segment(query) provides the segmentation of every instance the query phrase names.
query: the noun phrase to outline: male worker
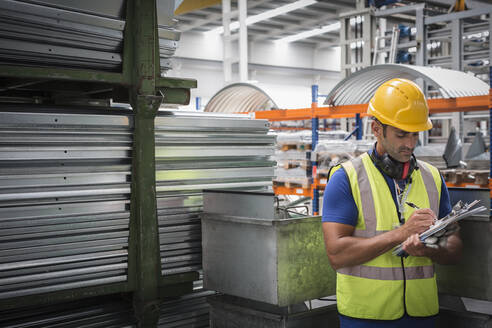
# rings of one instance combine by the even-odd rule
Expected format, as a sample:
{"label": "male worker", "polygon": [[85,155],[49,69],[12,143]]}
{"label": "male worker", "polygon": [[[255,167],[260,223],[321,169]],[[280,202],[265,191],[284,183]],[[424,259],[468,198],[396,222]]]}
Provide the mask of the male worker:
{"label": "male worker", "polygon": [[[457,231],[449,237],[445,246],[427,247],[419,240],[418,235],[429,228],[437,216],[444,217],[451,211],[448,190],[438,170],[429,164],[415,159],[413,152],[419,137],[419,132],[431,129],[426,100],[420,88],[414,82],[404,79],[393,79],[382,84],[377,90],[369,105],[368,114],[373,116],[372,131],[377,140],[374,149],[338,167],[329,180],[324,194],[323,211],[323,227],[326,249],[331,265],[337,272],[337,304],[340,315],[341,327],[435,327],[435,317],[439,310],[436,280],[433,263],[454,263],[461,254],[462,243]],[[392,248],[404,242],[404,250],[411,256],[402,258],[392,254]],[[412,208],[407,203],[414,203],[419,209]]]}

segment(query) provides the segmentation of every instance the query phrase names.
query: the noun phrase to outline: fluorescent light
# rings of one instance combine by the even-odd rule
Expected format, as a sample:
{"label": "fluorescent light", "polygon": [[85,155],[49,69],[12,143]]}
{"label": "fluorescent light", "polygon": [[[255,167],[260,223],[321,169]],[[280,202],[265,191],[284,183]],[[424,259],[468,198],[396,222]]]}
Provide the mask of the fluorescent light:
{"label": "fluorescent light", "polygon": [[318,35],[326,33],[340,29],[340,22],[335,23],[323,26],[322,27],[307,31],[292,35],[279,39],[275,40],[275,42],[283,43],[284,42],[292,42]]}
{"label": "fluorescent light", "polygon": [[[246,25],[249,25],[277,16],[311,5],[317,2],[316,0],[300,0],[271,10],[269,10],[264,12],[256,15],[250,16],[246,18]],[[221,26],[206,32],[207,33],[222,34],[224,31],[223,27]],[[239,23],[240,22],[236,21],[230,24],[230,29],[231,31],[239,28]]]}

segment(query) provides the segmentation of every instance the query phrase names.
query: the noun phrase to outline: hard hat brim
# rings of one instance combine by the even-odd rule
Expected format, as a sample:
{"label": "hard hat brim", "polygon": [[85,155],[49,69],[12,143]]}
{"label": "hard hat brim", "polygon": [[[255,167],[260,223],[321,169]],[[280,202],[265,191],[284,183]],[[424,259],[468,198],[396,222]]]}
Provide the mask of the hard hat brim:
{"label": "hard hat brim", "polygon": [[372,115],[376,118],[382,123],[386,125],[392,126],[406,132],[419,132],[426,131],[432,129],[433,125],[430,119],[427,119],[426,123],[416,124],[405,124],[395,123],[384,119],[384,118],[374,115]]}
{"label": "hard hat brim", "polygon": [[393,126],[404,131],[409,132],[419,132],[426,131],[432,129],[433,125],[429,118],[426,123],[418,124],[414,124],[408,125],[410,124],[405,124],[391,125]]}

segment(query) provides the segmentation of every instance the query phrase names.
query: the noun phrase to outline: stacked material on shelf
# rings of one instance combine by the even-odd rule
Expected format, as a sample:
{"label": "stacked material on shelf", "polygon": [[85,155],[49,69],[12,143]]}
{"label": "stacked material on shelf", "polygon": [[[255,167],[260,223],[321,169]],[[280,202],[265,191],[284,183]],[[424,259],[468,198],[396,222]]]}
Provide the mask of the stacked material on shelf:
{"label": "stacked material on shelf", "polygon": [[83,68],[116,71],[121,69],[122,57],[123,33],[125,26],[124,20],[100,16],[96,12],[91,14],[37,4],[11,0],[1,0],[0,5],[0,64],[13,64],[18,65]]}
{"label": "stacked material on shelf", "polygon": [[323,140],[318,143],[312,155],[312,159],[317,162],[317,166],[316,177],[322,186],[326,184],[329,172],[332,167],[352,159],[369,150],[373,147],[375,141],[357,140]]}
{"label": "stacked material on shelf", "polygon": [[254,120],[244,115],[167,111],[160,111],[155,121],[157,200],[162,274],[166,275],[201,270],[201,223],[199,217],[202,211],[204,189],[222,189],[261,190],[271,186],[275,163],[271,158],[274,152],[275,137],[268,135],[269,123],[265,120]]}
{"label": "stacked material on shelf", "polygon": [[443,157],[444,152],[445,148],[445,144],[429,144],[424,146],[417,146],[414,151],[414,154],[417,159],[422,160],[440,169],[446,169],[446,163]]}
{"label": "stacked material on shelf", "polygon": [[[31,66],[79,68],[112,71],[121,71],[123,53],[123,40],[125,25],[124,13],[126,8],[124,1],[112,1],[110,5],[92,8],[83,2],[62,2],[54,0],[23,1],[17,0],[0,0],[0,64]],[[171,68],[170,58],[174,55],[180,35],[175,28],[177,22],[173,17],[173,11],[167,8],[172,1],[158,1],[159,41],[161,68],[162,75]]]}
{"label": "stacked material on shelf", "polygon": [[[460,21],[462,26],[459,36],[462,36],[462,47],[460,60],[463,71],[472,73],[479,78],[486,82],[488,81],[490,58],[489,54],[490,30],[490,23],[486,15],[477,14],[476,17],[469,19]],[[448,47],[456,36],[451,31],[451,21],[446,25],[442,25],[438,28],[431,29],[427,32],[428,36],[428,42],[433,46],[429,51],[427,59],[430,65],[449,69],[453,67],[453,57],[447,51]]]}
{"label": "stacked material on shelf", "polygon": [[131,303],[116,297],[99,297],[94,298],[43,306],[32,306],[0,311],[0,326],[5,328],[24,327],[61,327],[68,328],[89,327],[96,328],[119,327],[137,327],[137,325],[131,305]]}
{"label": "stacked material on shelf", "polygon": [[[127,281],[133,117],[131,111],[95,109],[12,106],[3,106],[0,119],[0,299]],[[202,190],[217,188],[261,189],[271,186],[274,162],[269,158],[273,154],[274,136],[267,136],[268,123],[239,115],[223,115],[170,112],[161,112],[156,119],[157,200],[163,274],[194,271],[201,268],[201,235],[199,215],[202,207]]]}
{"label": "stacked material on shelf", "polygon": [[159,47],[161,76],[164,76],[168,70],[172,69],[172,62],[171,58],[173,57],[178,46],[178,42],[180,38],[181,32],[176,29],[177,21],[174,17],[175,1],[157,0],[158,27]]}
{"label": "stacked material on shelf", "polygon": [[209,327],[209,316],[210,308],[207,302],[207,297],[216,294],[214,291],[195,290],[194,292],[174,299],[163,302],[160,306],[160,315],[158,323],[158,327],[166,328],[169,327]]}
{"label": "stacked material on shelf", "polygon": [[490,168],[490,152],[486,152],[471,158],[467,159],[465,159],[465,161],[467,165],[467,169],[480,170],[489,170]]}
{"label": "stacked material on shelf", "polygon": [[299,187],[308,188],[312,182],[310,181],[311,163],[308,155],[311,153],[311,131],[301,131],[299,132],[290,132],[276,133],[277,141],[277,148],[275,152],[275,159],[277,163],[277,166],[275,170],[275,178],[274,183],[276,186]]}
{"label": "stacked material on shelf", "polygon": [[3,105],[0,111],[0,300],[9,298],[127,281],[131,163],[131,154],[133,139],[133,126],[128,112],[78,108],[21,106]]}
{"label": "stacked material on shelf", "polygon": [[485,170],[456,169],[445,169],[441,170],[441,174],[446,182],[457,185],[465,183],[470,184],[480,185],[481,186],[488,187],[489,183],[489,175],[490,171],[489,169]]}
{"label": "stacked material on shelf", "polygon": [[[428,144],[430,145],[420,146],[416,147],[414,153],[416,158],[429,163],[441,170],[447,170],[446,162],[443,157],[444,152],[445,148],[445,144]],[[460,169],[473,170],[483,170],[487,171],[490,170],[490,152],[485,152],[478,155],[474,156],[470,158],[466,158],[462,159],[463,165]],[[471,145],[467,143],[462,144],[463,152],[468,156]]]}
{"label": "stacked material on shelf", "polygon": [[[277,139],[277,149],[275,153],[275,158],[277,162],[274,184],[278,186],[295,187],[309,188],[312,182],[311,176],[312,146],[312,135],[311,131],[302,131],[300,132],[282,132],[276,133]],[[348,133],[344,131],[336,130],[335,131],[319,132],[318,137],[319,143],[332,140],[342,140]]]}
{"label": "stacked material on shelf", "polygon": [[[469,183],[479,185],[488,185],[488,179],[490,168],[490,153],[486,152],[468,159],[462,159],[463,167],[452,168],[448,168],[443,157],[445,146],[444,144],[431,144],[429,145],[416,147],[414,153],[417,159],[422,160],[431,164],[440,169],[443,176],[446,182],[454,184]],[[463,144],[464,152],[469,154],[470,144]]]}

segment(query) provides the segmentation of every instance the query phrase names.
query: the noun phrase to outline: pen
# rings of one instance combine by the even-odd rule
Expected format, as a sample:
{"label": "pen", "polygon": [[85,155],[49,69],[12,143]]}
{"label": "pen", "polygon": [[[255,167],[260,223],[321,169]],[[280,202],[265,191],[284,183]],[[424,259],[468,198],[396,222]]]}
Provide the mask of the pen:
{"label": "pen", "polygon": [[406,204],[413,208],[418,209],[420,209],[420,207],[415,204],[411,202],[406,202]]}

